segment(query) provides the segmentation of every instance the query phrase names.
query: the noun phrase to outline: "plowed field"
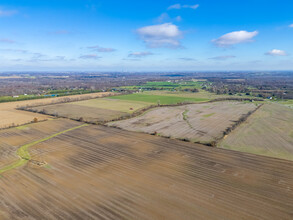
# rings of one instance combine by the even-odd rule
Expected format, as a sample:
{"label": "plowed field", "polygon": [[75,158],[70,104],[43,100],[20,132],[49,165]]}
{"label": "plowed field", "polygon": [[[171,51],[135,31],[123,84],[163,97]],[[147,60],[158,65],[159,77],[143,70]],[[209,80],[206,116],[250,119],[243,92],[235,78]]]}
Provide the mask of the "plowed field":
{"label": "plowed field", "polygon": [[204,143],[210,143],[223,137],[223,132],[237,122],[245,114],[256,109],[256,105],[252,103],[236,102],[219,102],[199,104],[194,104],[175,107],[162,107],[151,110],[141,116],[130,119],[108,123],[108,125],[117,127],[132,131],[151,133],[156,133],[162,136],[180,139],[187,139],[193,142]]}
{"label": "plowed field", "polygon": [[242,124],[227,136],[224,140],[219,143],[219,147],[257,154],[292,160],[293,160],[293,109],[281,105],[275,104],[265,104],[249,118],[246,122]]}
{"label": "plowed field", "polygon": [[[25,166],[3,173],[0,179],[0,219],[6,219],[288,219],[292,219],[293,201],[293,162],[221,149],[211,148],[204,146],[138,133],[134,133],[117,129],[100,126],[87,126],[57,136],[33,146],[29,150],[32,159],[45,161],[48,166],[39,166],[30,162]],[[37,126],[48,127],[45,122]]]}

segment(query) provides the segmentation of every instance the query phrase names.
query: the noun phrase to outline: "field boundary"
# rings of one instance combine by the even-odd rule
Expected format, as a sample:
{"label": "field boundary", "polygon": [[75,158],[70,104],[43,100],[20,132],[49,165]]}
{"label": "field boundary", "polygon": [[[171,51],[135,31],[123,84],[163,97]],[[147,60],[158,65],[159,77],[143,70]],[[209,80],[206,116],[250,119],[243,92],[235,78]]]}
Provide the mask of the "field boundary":
{"label": "field boundary", "polygon": [[[115,94],[115,93],[108,92],[108,94],[98,95],[94,97],[90,97],[91,94],[96,94],[94,93],[84,94],[89,96],[79,97],[73,97],[77,95],[73,95],[68,97],[60,97],[60,99],[56,100],[55,101],[53,97],[52,100],[52,102],[47,104],[40,103],[36,103],[31,105],[23,106],[21,106],[15,109],[20,110],[27,110],[27,108],[37,107],[53,105],[67,103],[81,101],[89,100],[93,99],[102,98],[108,97],[122,95],[119,93]],[[101,93],[103,93],[102,91]],[[40,100],[42,100],[41,98]]]}
{"label": "field boundary", "polygon": [[[161,135],[156,132],[150,133],[145,133],[148,134],[163,137],[171,139],[180,140],[180,141],[189,142],[197,144],[200,144],[211,147],[217,147],[218,143],[227,135],[234,130],[240,125],[243,123],[253,114],[265,104],[259,104],[254,110],[250,111],[245,114],[242,115],[237,121],[233,121],[234,123],[230,126],[226,128],[223,132],[222,136],[214,140],[215,141],[207,142],[193,141],[186,138],[172,138],[169,136],[167,136]],[[186,117],[186,112],[185,110],[182,114],[183,120],[193,129],[194,129],[189,123]],[[121,130],[125,130],[124,129],[118,126],[114,125],[109,125],[105,124],[104,126],[116,128]],[[156,106],[159,107],[170,107],[170,105],[169,106]],[[183,104],[182,105],[178,105],[176,106],[189,105],[187,104]],[[214,101],[208,101],[210,102],[204,102],[206,103],[210,103]],[[196,104],[204,104],[202,103],[195,103]],[[146,110],[143,114],[147,112]],[[142,133],[138,131],[136,131],[139,133]],[[193,103],[191,103],[191,104],[195,104]],[[171,106],[175,106],[173,105],[171,105]]]}
{"label": "field boundary", "polygon": [[14,125],[10,125],[5,127],[1,127],[0,130],[4,130],[8,129],[15,128],[22,126],[24,126],[37,123],[44,122],[50,120],[50,118],[47,119],[39,120],[36,122],[33,121],[19,125],[20,124]]}
{"label": "field boundary", "polygon": [[[140,109],[137,110],[130,114],[127,114],[120,117],[109,120],[108,120],[93,122],[85,120],[75,119],[77,118],[71,118],[63,116],[57,116],[53,114],[49,114],[42,111],[38,111],[30,108],[44,106],[53,105],[55,104],[41,105],[37,106],[25,107],[18,108],[18,110],[28,111],[31,112],[52,116],[56,118],[65,118],[70,119],[75,121],[84,122],[89,124],[100,125],[106,125],[107,127],[106,123],[117,121],[126,120],[128,119],[137,117],[152,109],[162,107],[172,107],[188,105],[193,104],[200,104],[217,102],[226,101],[252,101],[250,102],[257,101],[264,101],[261,99],[239,98],[234,98],[228,97],[226,98],[219,98],[206,101],[198,102],[199,103],[191,102],[184,102],[173,104],[160,105],[156,104],[150,105],[144,108]],[[122,94],[116,94],[118,95],[114,95],[112,96],[117,96]],[[105,98],[103,97],[98,97],[101,98]],[[63,103],[59,103],[57,104],[61,104]],[[82,101],[84,100],[79,100]]]}
{"label": "field boundary", "polygon": [[263,106],[265,104],[261,104],[257,106],[256,109],[255,109],[251,111],[239,118],[239,120],[235,121],[235,123],[231,126],[227,128],[226,129],[223,133],[223,136],[222,137],[217,139],[215,142],[215,148],[221,140],[228,135],[239,126],[243,123],[247,121],[250,116],[251,116]]}
{"label": "field boundary", "polygon": [[88,124],[83,124],[78,126],[59,132],[54,134],[50,136],[44,138],[22,146],[18,148],[17,152],[16,152],[19,157],[19,160],[11,164],[4,167],[5,168],[0,169],[0,174],[4,174],[3,173],[8,171],[22,166],[29,162],[31,159],[31,157],[28,151],[29,148],[35,145],[43,142],[60,135],[70,131],[72,131],[82,127],[88,126]]}

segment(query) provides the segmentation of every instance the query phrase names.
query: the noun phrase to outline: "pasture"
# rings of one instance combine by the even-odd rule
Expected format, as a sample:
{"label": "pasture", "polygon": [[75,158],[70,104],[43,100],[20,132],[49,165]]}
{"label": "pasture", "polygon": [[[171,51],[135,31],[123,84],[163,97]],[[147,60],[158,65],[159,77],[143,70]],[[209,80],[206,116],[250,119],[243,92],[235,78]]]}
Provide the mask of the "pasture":
{"label": "pasture", "polygon": [[275,104],[265,104],[249,118],[246,122],[242,124],[233,131],[220,143],[219,142],[219,147],[229,149],[274,157],[286,159],[293,160],[293,113],[292,109],[286,107],[281,105]]}
{"label": "pasture", "polygon": [[199,143],[210,144],[222,138],[225,131],[236,123],[245,114],[256,109],[256,105],[252,103],[236,102],[219,102],[195,104],[173,107],[161,107],[151,110],[140,116],[125,120],[107,123],[109,126],[113,126],[128,130],[128,131],[143,132],[151,134],[156,134],[161,136],[179,139],[183,139]]}
{"label": "pasture", "polygon": [[293,100],[286,100],[284,101],[278,101],[277,103],[284,105],[288,107],[293,108]]}
{"label": "pasture", "polygon": [[[293,206],[293,181],[292,176],[293,162],[281,160],[221,149],[214,148],[138,133],[134,133],[117,129],[91,125],[66,132],[32,146],[28,149],[32,159],[24,166],[2,173],[0,180],[0,219],[7,219],[261,219],[291,219]],[[32,125],[31,129],[37,126],[44,129],[53,128],[49,121]],[[39,166],[34,161],[45,161],[47,166]],[[26,135],[24,129],[19,129],[22,135]]]}

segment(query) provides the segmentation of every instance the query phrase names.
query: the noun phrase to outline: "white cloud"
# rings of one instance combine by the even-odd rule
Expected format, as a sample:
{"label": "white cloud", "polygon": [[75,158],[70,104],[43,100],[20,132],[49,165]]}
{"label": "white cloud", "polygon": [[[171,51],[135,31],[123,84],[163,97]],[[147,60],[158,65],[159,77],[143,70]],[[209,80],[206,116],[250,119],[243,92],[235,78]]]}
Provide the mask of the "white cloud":
{"label": "white cloud", "polygon": [[100,57],[95,54],[89,54],[87,55],[83,55],[78,58],[83,59],[98,59],[102,57]]}
{"label": "white cloud", "polygon": [[179,30],[178,26],[175,25],[171,23],[163,23],[165,24],[154,25],[143,27],[137,30],[138,35],[140,36],[142,40],[146,43],[148,47],[156,48],[163,47],[170,47],[177,48],[181,46],[179,40],[179,39],[182,35],[181,31]]}
{"label": "white cloud", "polygon": [[133,52],[129,54],[128,57],[134,57],[139,58],[149,56],[154,54],[150,52]]}
{"label": "white cloud", "polygon": [[228,47],[237,44],[249,42],[252,42],[254,37],[257,35],[258,35],[258,31],[249,32],[245,31],[236,31],[234,32],[228,33],[224,35],[217,39],[212,40],[213,43],[220,47]]}
{"label": "white cloud", "polygon": [[293,24],[290,24],[289,27],[292,28],[293,28]]}
{"label": "white cloud", "polygon": [[95,46],[90,46],[86,48],[90,49],[94,51],[101,52],[106,52],[104,53],[109,52],[113,52],[117,50],[113,48],[107,48],[101,47],[97,45]]}
{"label": "white cloud", "polygon": [[187,8],[192,9],[197,9],[199,6],[199,4],[191,5],[187,5],[176,4],[172,5],[168,7],[168,10],[177,9]]}
{"label": "white cloud", "polygon": [[267,54],[265,55],[276,56],[287,56],[287,53],[285,51],[277,49],[274,49],[270,51],[264,54]]}
{"label": "white cloud", "polygon": [[185,8],[196,9],[199,7],[199,4],[194,4],[196,5],[184,5],[181,7]]}
{"label": "white cloud", "polygon": [[181,4],[175,4],[170,6],[169,5],[168,10],[175,9],[181,9]]}

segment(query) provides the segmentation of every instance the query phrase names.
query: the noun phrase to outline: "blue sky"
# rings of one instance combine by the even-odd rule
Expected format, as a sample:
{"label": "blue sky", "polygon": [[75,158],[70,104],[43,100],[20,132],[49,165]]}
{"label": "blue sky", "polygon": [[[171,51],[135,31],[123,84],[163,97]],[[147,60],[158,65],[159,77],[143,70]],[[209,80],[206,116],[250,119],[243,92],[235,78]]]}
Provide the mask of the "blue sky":
{"label": "blue sky", "polygon": [[187,71],[222,70],[293,70],[293,0],[247,0],[243,1],[227,0],[166,0],[162,1],[142,0],[127,0],[121,1],[115,0],[1,0],[0,5],[0,71],[14,70],[69,71],[90,70],[103,71]]}

